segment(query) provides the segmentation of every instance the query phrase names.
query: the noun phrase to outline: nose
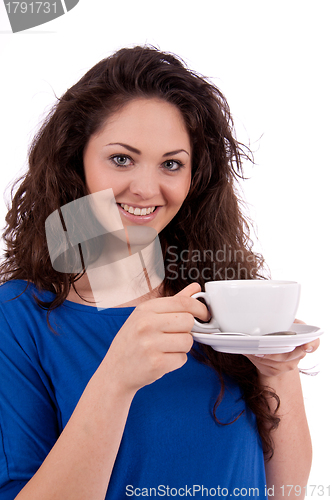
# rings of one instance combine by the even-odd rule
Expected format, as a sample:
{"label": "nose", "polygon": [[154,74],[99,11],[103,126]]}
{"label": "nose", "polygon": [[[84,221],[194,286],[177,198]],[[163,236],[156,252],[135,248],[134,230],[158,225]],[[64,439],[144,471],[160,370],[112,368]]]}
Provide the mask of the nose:
{"label": "nose", "polygon": [[158,172],[156,172],[154,168],[152,168],[147,165],[137,170],[131,182],[130,187],[132,193],[146,200],[152,199],[160,194],[160,188]]}

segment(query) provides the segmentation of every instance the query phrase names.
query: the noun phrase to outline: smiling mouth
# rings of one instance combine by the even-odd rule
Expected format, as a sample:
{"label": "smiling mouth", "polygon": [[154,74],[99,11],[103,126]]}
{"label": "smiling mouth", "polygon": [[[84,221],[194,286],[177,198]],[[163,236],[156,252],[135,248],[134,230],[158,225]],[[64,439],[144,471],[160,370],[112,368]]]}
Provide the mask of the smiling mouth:
{"label": "smiling mouth", "polygon": [[133,207],[126,204],[121,203],[120,206],[127,212],[133,215],[137,216],[141,216],[148,215],[155,211],[156,207],[154,206],[145,208]]}

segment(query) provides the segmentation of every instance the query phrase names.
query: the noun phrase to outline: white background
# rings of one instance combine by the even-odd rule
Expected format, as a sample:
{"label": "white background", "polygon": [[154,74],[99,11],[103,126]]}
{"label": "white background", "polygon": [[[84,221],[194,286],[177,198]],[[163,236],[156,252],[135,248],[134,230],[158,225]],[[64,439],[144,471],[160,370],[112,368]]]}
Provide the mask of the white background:
{"label": "white background", "polygon": [[[315,367],[319,374],[315,377],[302,376],[304,395],[313,440],[314,458],[309,484],[325,486],[325,498],[330,485],[333,497],[331,409],[332,289],[331,184],[332,178],[332,41],[332,19],[333,9],[331,1],[253,1],[207,0],[202,3],[184,0],[161,2],[145,0],[110,1],[100,0],[80,0],[79,4],[67,14],[45,25],[17,34],[11,34],[4,6],[0,2],[0,110],[1,161],[0,166],[0,192],[4,191],[11,180],[25,169],[28,144],[42,119],[54,101],[95,63],[120,47],[148,43],[181,56],[191,68],[212,79],[227,96],[235,121],[238,138],[254,149],[256,165],[245,165],[245,173],[251,178],[242,185],[250,216],[255,220],[258,239],[255,248],[263,253],[270,268],[272,278],[296,280],[302,284],[302,297],[297,316],[310,324],[320,326],[325,330],[320,349],[303,360],[302,367]],[[5,203],[0,199],[0,226],[4,225]],[[310,488],[308,498],[320,497],[318,488],[311,494]]]}

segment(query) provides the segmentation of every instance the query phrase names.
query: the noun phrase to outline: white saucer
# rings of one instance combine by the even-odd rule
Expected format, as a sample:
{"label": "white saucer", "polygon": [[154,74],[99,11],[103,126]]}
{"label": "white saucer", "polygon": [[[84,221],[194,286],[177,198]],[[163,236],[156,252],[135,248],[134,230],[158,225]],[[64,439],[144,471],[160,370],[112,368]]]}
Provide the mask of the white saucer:
{"label": "white saucer", "polygon": [[289,352],[293,351],[296,347],[312,341],[316,339],[325,332],[318,327],[307,325],[294,323],[289,331],[294,331],[297,335],[254,336],[250,335],[242,336],[232,335],[221,332],[217,329],[213,329],[208,333],[199,327],[194,326],[191,333],[196,341],[203,344],[210,345],[215,350],[220,352],[236,354],[273,354]]}

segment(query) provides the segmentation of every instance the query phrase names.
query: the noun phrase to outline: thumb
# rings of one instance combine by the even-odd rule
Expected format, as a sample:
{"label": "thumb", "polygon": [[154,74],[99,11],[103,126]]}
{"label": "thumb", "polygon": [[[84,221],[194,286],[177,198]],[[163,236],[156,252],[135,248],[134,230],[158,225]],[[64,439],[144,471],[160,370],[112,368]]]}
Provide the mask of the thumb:
{"label": "thumb", "polygon": [[176,296],[185,296],[189,297],[196,293],[200,292],[201,290],[201,285],[200,287],[199,283],[191,283],[191,284],[187,286],[182,290],[175,295]]}
{"label": "thumb", "polygon": [[294,323],[299,324],[307,324],[303,321],[298,319],[294,319]]}

